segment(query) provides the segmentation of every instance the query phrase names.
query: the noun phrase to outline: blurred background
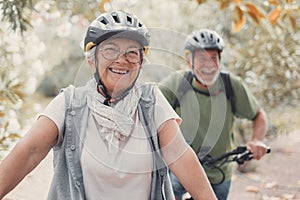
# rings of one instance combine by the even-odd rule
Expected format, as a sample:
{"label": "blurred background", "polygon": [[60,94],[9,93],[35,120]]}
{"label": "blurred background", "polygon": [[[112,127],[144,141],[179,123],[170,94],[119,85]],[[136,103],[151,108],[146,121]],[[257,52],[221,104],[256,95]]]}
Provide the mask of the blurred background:
{"label": "blurred background", "polygon": [[[269,120],[268,138],[271,139],[300,129],[300,108],[299,104],[300,86],[300,2],[291,0],[254,0],[250,1],[240,0],[113,0],[63,0],[59,1],[47,0],[0,0],[0,119],[0,160],[24,134],[38,113],[42,111],[47,103],[58,93],[59,89],[70,84],[81,85],[92,76],[84,59],[82,47],[82,41],[87,27],[91,20],[103,12],[113,10],[122,9],[135,14],[149,27],[151,35],[150,51],[140,78],[147,81],[159,81],[171,71],[187,67],[183,58],[183,43],[186,35],[197,29],[208,28],[217,31],[224,39],[226,45],[222,55],[222,68],[231,71],[243,78],[267,112]],[[239,142],[243,143],[248,135],[249,124],[241,119],[236,126],[236,131]]]}

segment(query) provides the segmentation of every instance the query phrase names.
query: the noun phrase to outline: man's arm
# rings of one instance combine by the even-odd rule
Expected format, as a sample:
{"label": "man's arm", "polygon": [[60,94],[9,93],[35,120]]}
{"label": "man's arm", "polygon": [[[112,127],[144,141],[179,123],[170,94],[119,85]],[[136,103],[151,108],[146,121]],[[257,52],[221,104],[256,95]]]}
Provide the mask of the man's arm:
{"label": "man's arm", "polygon": [[265,111],[264,112],[263,108],[259,107],[258,110],[257,114],[255,118],[252,123],[252,130],[253,132],[251,141],[247,142],[247,147],[251,152],[253,154],[253,158],[259,160],[267,151],[267,147],[265,143],[264,145],[264,140],[266,135],[268,123],[267,124],[267,119]]}

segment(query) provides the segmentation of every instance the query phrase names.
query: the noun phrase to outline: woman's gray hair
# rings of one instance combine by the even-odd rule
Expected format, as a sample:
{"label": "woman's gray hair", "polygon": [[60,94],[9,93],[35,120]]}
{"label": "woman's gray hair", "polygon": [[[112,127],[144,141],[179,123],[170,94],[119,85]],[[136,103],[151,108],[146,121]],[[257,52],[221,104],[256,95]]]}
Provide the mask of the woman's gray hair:
{"label": "woman's gray hair", "polygon": [[88,51],[86,52],[84,52],[85,57],[87,61],[94,61],[95,59],[95,54],[96,46],[94,47]]}

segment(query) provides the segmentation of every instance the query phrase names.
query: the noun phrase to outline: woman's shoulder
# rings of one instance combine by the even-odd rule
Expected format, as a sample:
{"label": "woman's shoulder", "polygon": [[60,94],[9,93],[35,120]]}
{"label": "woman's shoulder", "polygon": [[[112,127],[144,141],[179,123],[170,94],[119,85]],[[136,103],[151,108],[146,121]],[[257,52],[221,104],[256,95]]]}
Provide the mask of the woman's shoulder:
{"label": "woman's shoulder", "polygon": [[76,108],[78,106],[80,107],[86,104],[87,99],[85,98],[88,96],[88,92],[92,90],[89,88],[96,88],[96,86],[94,87],[88,86],[93,83],[88,82],[86,86],[83,86],[77,87],[73,85],[70,85],[66,87],[61,89],[60,92],[61,93],[64,95],[65,99],[65,104],[68,105],[72,104],[74,107],[76,104]]}
{"label": "woman's shoulder", "polygon": [[154,92],[156,87],[157,89],[156,83],[150,82],[145,82],[137,84],[137,87],[141,90],[142,94],[141,96],[143,99],[152,98],[154,97]]}

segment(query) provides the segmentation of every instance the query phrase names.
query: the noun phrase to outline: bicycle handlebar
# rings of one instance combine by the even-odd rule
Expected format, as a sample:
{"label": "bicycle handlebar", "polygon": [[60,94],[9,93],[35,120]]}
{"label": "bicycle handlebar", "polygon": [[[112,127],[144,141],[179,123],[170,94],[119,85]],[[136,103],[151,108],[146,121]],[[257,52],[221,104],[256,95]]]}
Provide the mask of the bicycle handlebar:
{"label": "bicycle handlebar", "polygon": [[[235,161],[240,165],[244,163],[246,161],[252,160],[253,158],[253,156],[251,152],[246,149],[243,153],[238,154],[237,156],[233,158],[233,161]],[[267,149],[267,153],[266,151],[267,154],[271,152],[271,150],[269,146]]]}
{"label": "bicycle handlebar", "polygon": [[[205,165],[209,166],[213,166],[217,163],[225,159],[226,159],[224,163],[221,164],[223,164],[226,162],[236,162],[240,165],[244,163],[245,161],[249,161],[253,159],[253,156],[251,152],[247,150],[247,147],[245,146],[238,146],[238,147],[229,152],[223,154],[215,158],[209,155],[207,155],[203,158],[201,158],[199,159],[202,164]],[[267,154],[271,152],[271,148],[269,147],[268,146],[266,154],[267,152]],[[236,156],[231,159],[233,160],[229,160],[227,159],[231,156]]]}
{"label": "bicycle handlebar", "polygon": [[[247,147],[245,146],[239,146],[232,150],[233,151],[228,152],[216,157],[212,157],[211,155],[207,155],[202,158],[199,157],[199,162],[200,160],[201,164],[217,170],[221,173],[222,177],[221,181],[217,183],[213,183],[216,184],[222,184],[225,179],[225,174],[221,168],[221,166],[227,162],[236,162],[240,165],[244,163],[245,161],[249,161],[253,159],[253,156],[251,152],[247,150]],[[271,148],[269,147],[267,147],[267,154],[271,153]],[[231,156],[235,156],[230,160],[228,160],[229,156],[230,158]],[[193,200],[193,198],[192,197],[187,200]],[[221,162],[218,166],[217,164],[218,162]],[[223,162],[220,161],[224,160]]]}

